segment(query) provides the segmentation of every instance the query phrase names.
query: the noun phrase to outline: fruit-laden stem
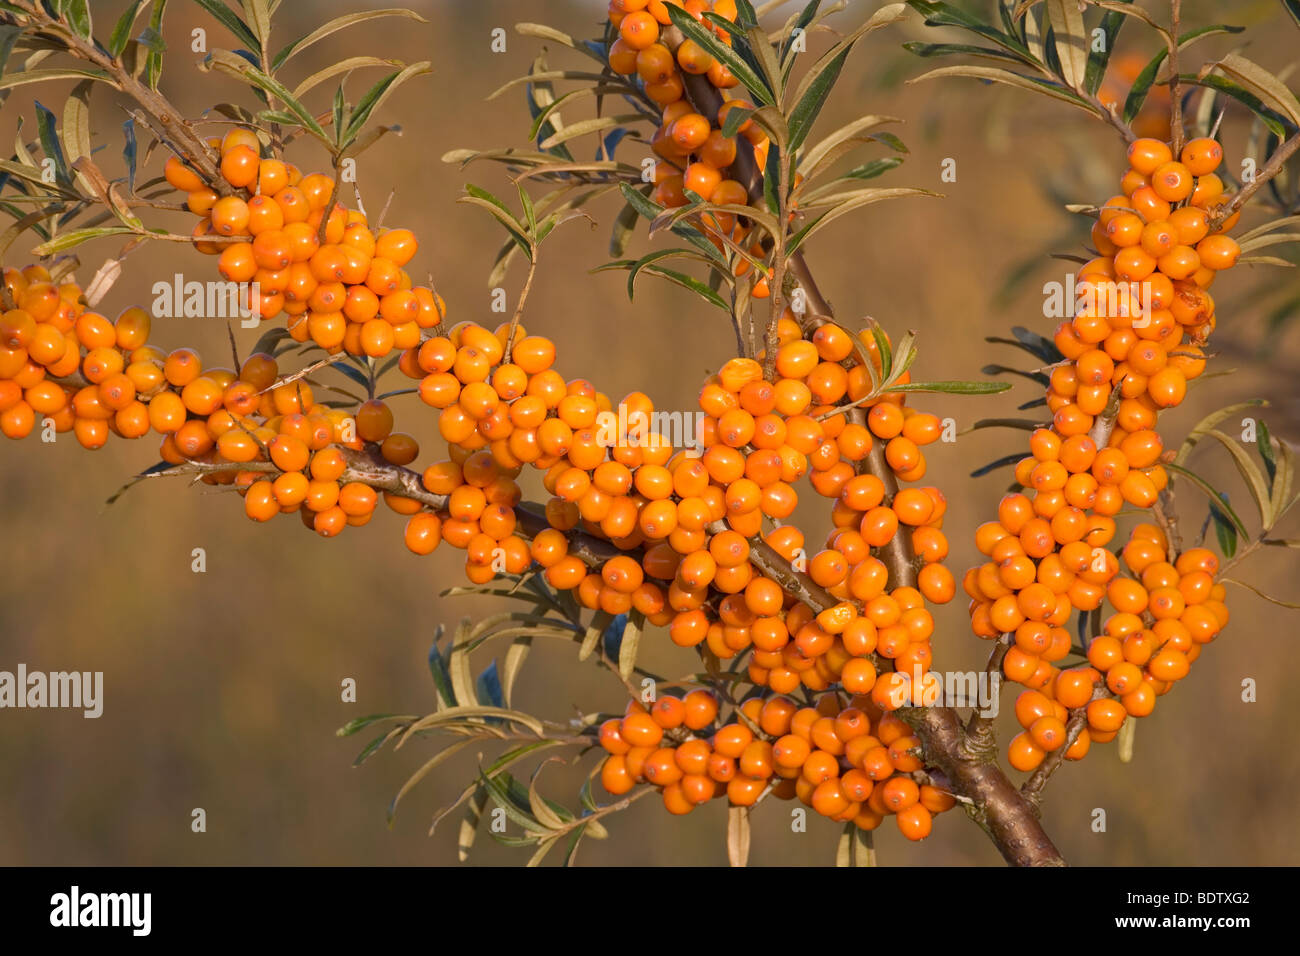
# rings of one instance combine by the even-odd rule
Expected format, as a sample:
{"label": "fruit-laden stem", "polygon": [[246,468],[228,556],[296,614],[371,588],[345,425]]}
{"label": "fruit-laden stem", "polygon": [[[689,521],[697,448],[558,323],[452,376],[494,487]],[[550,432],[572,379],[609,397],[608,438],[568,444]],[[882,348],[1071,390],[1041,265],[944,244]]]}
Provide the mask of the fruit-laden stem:
{"label": "fruit-laden stem", "polygon": [[[730,168],[732,177],[746,187],[751,205],[757,205],[763,201],[764,195],[762,172],[757,166],[752,144],[744,136],[737,136],[737,149],[736,156]],[[721,91],[712,84],[706,75],[682,72],[682,78],[687,98],[699,113],[716,122],[719,110],[726,101]],[[676,57],[678,47],[686,40],[680,29],[674,25],[663,28],[660,39]]]}
{"label": "fruit-laden stem", "polygon": [[[972,714],[965,728],[965,747],[973,756],[994,758],[996,751],[996,739],[994,729],[995,715],[985,715],[983,711],[977,709]],[[992,680],[994,675],[1001,676],[1001,666],[1012,641],[1012,634],[1002,634],[996,641],[986,666],[986,675]]]}
{"label": "fruit-laden stem", "polygon": [[[972,801],[964,805],[968,813],[984,830],[1008,863],[1018,866],[1061,866],[1066,864],[1041,825],[1036,806],[1013,785],[994,761],[986,734],[973,741],[967,737],[955,708],[943,706],[901,708],[897,713],[921,738],[926,760],[947,774],[954,792]],[[877,555],[889,571],[889,587],[916,587],[917,577],[910,537],[900,531]],[[814,328],[831,320],[831,308],[821,293],[803,256],[796,254],[791,269],[800,280],[812,314],[807,324]],[[860,468],[876,476],[885,486],[885,501],[891,500],[898,490],[897,479],[885,460],[883,443],[876,441]],[[861,407],[848,414],[863,415]]]}
{"label": "fruit-laden stem", "polygon": [[[947,774],[955,792],[969,799],[968,812],[983,828],[1008,862],[1020,866],[1065,864],[1041,825],[1034,805],[1023,797],[986,753],[971,751],[955,709],[949,707],[905,708],[898,714],[917,731],[929,761]],[[783,559],[751,549],[751,557],[757,567],[818,612],[832,605],[834,599],[806,588],[792,592],[787,578],[801,579]],[[788,269],[803,290],[811,313],[806,322],[811,328],[830,320],[833,313],[817,284],[801,250],[790,258]],[[892,587],[916,585],[916,575],[909,538],[899,533],[879,557],[887,566]],[[744,137],[739,137],[737,156],[732,168],[733,176],[746,186],[752,204],[763,202],[762,175],[755,162],[752,147]],[[688,75],[684,79],[688,96],[700,112],[715,116],[724,99],[705,77]],[[865,465],[885,484],[887,498],[898,492],[897,483],[883,456],[883,446],[877,442]],[[680,30],[664,31],[670,50],[681,42]]]}
{"label": "fruit-laden stem", "polygon": [[[222,195],[231,194],[231,188],[222,176],[211,152],[184,115],[158,92],[136,78],[118,58],[114,58],[94,43],[84,40],[46,12],[42,5],[26,4],[23,9],[30,21],[29,28],[34,34],[52,40],[73,56],[93,64],[106,72],[120,91],[138,103],[154,133],[200,174],[210,188]],[[12,22],[17,15],[11,14],[6,18]]]}
{"label": "fruit-laden stem", "polygon": [[1274,152],[1263,168],[1257,171],[1255,179],[1246,185],[1225,205],[1211,218],[1209,225],[1211,231],[1217,231],[1228,218],[1240,211],[1260,188],[1278,175],[1289,159],[1300,150],[1300,132],[1297,132],[1281,144]]}

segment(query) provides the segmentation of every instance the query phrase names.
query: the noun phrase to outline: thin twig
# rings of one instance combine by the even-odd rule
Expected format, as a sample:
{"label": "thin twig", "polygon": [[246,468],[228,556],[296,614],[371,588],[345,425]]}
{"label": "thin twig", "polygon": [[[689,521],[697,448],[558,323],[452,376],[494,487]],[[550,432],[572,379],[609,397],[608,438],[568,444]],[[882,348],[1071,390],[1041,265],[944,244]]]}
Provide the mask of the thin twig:
{"label": "thin twig", "polygon": [[1297,132],[1279,146],[1274,152],[1264,167],[1257,171],[1255,178],[1236,194],[1231,201],[1221,208],[1210,220],[1210,231],[1218,230],[1226,220],[1241,210],[1259,189],[1279,174],[1289,160],[1300,148],[1300,132]]}
{"label": "thin twig", "polygon": [[1181,0],[1171,0],[1171,28],[1169,32],[1168,53],[1170,76],[1172,153],[1175,158],[1180,156],[1185,136],[1183,126],[1181,98],[1181,87],[1179,75],[1179,40],[1181,20]]}
{"label": "thin twig", "polygon": [[529,269],[510,323],[506,340],[504,352],[507,362],[513,362],[513,351],[517,329],[535,276],[537,266],[538,246],[534,242],[530,248]]}

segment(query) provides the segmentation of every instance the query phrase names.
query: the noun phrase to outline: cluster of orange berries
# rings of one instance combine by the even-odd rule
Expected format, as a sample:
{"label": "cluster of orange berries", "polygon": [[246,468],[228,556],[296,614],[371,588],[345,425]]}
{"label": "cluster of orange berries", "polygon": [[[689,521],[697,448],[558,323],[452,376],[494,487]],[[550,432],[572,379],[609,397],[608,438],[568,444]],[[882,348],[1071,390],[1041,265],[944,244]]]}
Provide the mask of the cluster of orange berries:
{"label": "cluster of orange berries", "polygon": [[[57,432],[73,431],[80,443],[89,448],[102,447],[112,430],[131,438],[147,433],[150,426],[146,406],[136,398],[136,386],[124,370],[135,350],[145,346],[150,324],[149,316],[137,308],[125,311],[115,322],[86,308],[81,288],[72,282],[54,283],[44,266],[30,265],[21,270],[6,267],[3,274],[3,312],[0,316],[0,432],[10,439],[26,437],[40,420],[51,419]],[[73,377],[82,374],[88,384],[78,385]]]}
{"label": "cluster of orange berries", "polygon": [[[1153,711],[1157,699],[1187,674],[1203,645],[1213,640],[1229,620],[1224,586],[1214,581],[1219,559],[1206,548],[1194,548],[1181,553],[1171,564],[1166,534],[1154,525],[1139,524],[1121,554],[1133,577],[1115,576],[1107,588],[1107,599],[1116,612],[1104,620],[1101,632],[1090,641],[1086,655],[1088,664],[1060,671],[1051,682],[1052,698],[1031,687],[1017,699],[1016,716],[1024,730],[1009,743],[1009,760],[1015,769],[1030,770],[1067,741],[1065,723],[1069,710],[1085,709],[1086,726],[1066,752],[1066,759],[1081,759],[1092,744],[1112,741],[1127,717],[1145,717]],[[1032,625],[1029,632],[1016,631],[1016,651],[1024,644],[1038,647]]]}
{"label": "cluster of orange berries", "polygon": [[[411,518],[407,547],[426,554],[443,538],[467,551],[467,575],[477,583],[536,562],[553,588],[575,591],[581,605],[615,615],[637,609],[681,647],[703,645],[724,661],[749,652],[747,679],[777,695],[747,702],[740,711],[772,739],[759,739],[741,722],[721,728],[711,744],[695,739],[670,747],[663,734],[708,727],[717,715],[717,701],[706,691],[661,699],[648,711],[634,705],[623,720],[605,724],[601,740],[612,755],[601,775],[608,791],[618,795],[643,779],[662,787],[668,809],[679,813],[724,792],[737,806],[752,803],[775,773],[786,796],[800,796],[822,814],[872,827],[894,812],[904,833],[918,840],[929,832],[931,814],[951,805],[951,798],[907,776],[923,768],[907,725],[886,715],[913,700],[913,677],[929,672],[934,622],[925,602],[942,603],[954,597],[955,581],[943,564],[949,546],[941,528],[947,501],[936,488],[903,488],[886,501],[886,484],[860,467],[878,441],[897,480],[916,483],[926,474],[923,446],[940,438],[938,418],[904,407],[901,392],[879,396],[855,422],[838,405],[867,397],[872,386],[863,361],[879,361],[877,340],[825,322],[807,334],[789,314],[779,321],[774,382],[765,380],[759,359],[733,359],[703,384],[696,448],[678,447],[651,426],[655,409],[641,392],[625,396],[618,410],[586,380],[565,381],[552,367],[556,352],[549,340],[520,333],[509,353],[504,335],[465,322],[422,344],[417,355],[422,400],[440,410],[439,427],[452,456],[425,469],[424,488],[447,499],[446,508]],[[807,474],[814,491],[835,501],[826,548],[805,559],[803,534],[782,522],[798,505],[794,484]],[[544,472],[547,524],[527,548],[515,541],[516,478],[525,463]],[[762,543],[839,601],[818,613],[756,567],[752,551]],[[877,554],[905,533],[921,563],[916,587],[890,587],[889,570]],[[569,550],[575,528],[624,551],[593,567]],[[823,694],[825,713],[798,709],[786,695],[803,687]],[[855,696],[851,708],[840,707],[839,691]]]}
{"label": "cluster of orange berries", "polygon": [[[218,270],[227,281],[250,284],[243,305],[266,320],[284,313],[291,336],[298,342],[312,341],[328,352],[379,357],[420,345],[423,330],[439,325],[445,310],[431,289],[415,286],[405,269],[419,246],[409,229],[371,230],[364,214],[335,202],[325,217],[337,187],[334,179],[324,174],[303,175],[295,165],[261,155],[257,135],[238,127],[208,145],[220,150],[220,172],[233,191],[222,197],[176,156],[169,157],[163,174],[171,185],[187,193],[187,207],[202,218],[193,231],[197,250],[219,256]],[[250,295],[255,282],[258,296]]]}
{"label": "cluster of orange berries", "polygon": [[[276,360],[263,352],[252,355],[237,369],[204,366],[197,352],[184,347],[165,353],[149,344],[150,316],[138,308],[126,309],[115,322],[87,308],[80,287],[70,281],[55,287],[43,266],[4,272],[4,295],[15,307],[0,315],[0,432],[13,439],[26,437],[40,420],[49,419],[57,433],[72,431],[84,448],[102,448],[110,434],[137,439],[152,431],[161,436],[160,456],[169,464],[271,462],[280,473],[273,476],[257,470],[220,470],[203,476],[210,484],[233,484],[241,491],[248,516],[262,522],[282,513],[299,512],[307,525],[326,537],[338,534],[344,526],[368,523],[380,496],[366,483],[345,479],[349,451],[362,451],[369,442],[389,464],[406,465],[418,456],[418,445],[412,436],[393,432],[393,415],[384,402],[369,400],[353,414],[317,403],[307,382],[279,382]],[[419,503],[385,494],[393,509],[408,515]]]}
{"label": "cluster of orange berries", "polygon": [[[480,583],[502,570],[521,571],[534,559],[553,588],[576,591],[582,605],[616,615],[636,608],[680,646],[705,645],[722,660],[750,650],[748,677],[780,694],[805,686],[819,692],[839,682],[851,693],[876,693],[878,706],[894,710],[908,698],[899,691],[913,673],[929,670],[934,622],[925,602],[942,603],[954,597],[956,582],[942,562],[949,548],[941,527],[947,501],[936,488],[905,488],[887,501],[884,482],[858,468],[878,441],[884,442],[884,459],[902,481],[918,481],[926,474],[922,447],[940,437],[939,419],[904,407],[899,392],[876,399],[858,425],[836,403],[864,398],[871,387],[860,353],[877,347],[869,333],[856,340],[837,324],[822,324],[807,338],[791,316],[778,324],[777,381],[767,382],[757,359],[733,358],[701,388],[699,429],[678,448],[651,424],[655,410],[648,396],[637,392],[624,397],[618,410],[586,380],[565,381],[553,368],[555,346],[542,336],[519,336],[508,357],[500,334],[465,322],[421,345],[415,360],[422,372],[419,395],[435,409],[452,457],[424,470],[424,488],[448,499],[445,510],[411,519],[421,530],[414,551],[432,550],[440,536],[469,551],[466,573]],[[793,565],[803,560],[804,536],[790,525],[764,530],[764,521],[780,522],[792,514],[799,500],[793,484],[807,473],[813,490],[835,501],[827,546],[805,561],[810,578],[840,602],[819,612],[789,597],[778,582],[755,569],[750,550],[760,540]],[[544,472],[547,524],[526,551],[515,541],[510,509],[518,497],[513,480],[525,463]],[[872,550],[883,548],[905,533],[923,562],[916,587],[888,588],[889,572]],[[615,555],[595,569],[568,550],[574,528],[640,556]],[[878,658],[892,660],[896,675],[876,686]]]}
{"label": "cluster of orange berries", "polygon": [[624,794],[643,781],[659,789],[668,812],[681,815],[714,798],[726,797],[731,806],[753,806],[766,791],[780,799],[798,799],[822,816],[873,831],[891,814],[905,837],[921,841],[931,832],[933,815],[954,807],[955,799],[924,774],[919,742],[907,724],[863,696],[850,697],[847,706],[838,692],[821,693],[814,706],[802,707],[788,696],[752,697],[740,705],[737,719],[717,726],[718,702],[710,691],[696,690],[681,697],[660,695],[648,708],[633,701],[622,718],[608,718],[599,728],[599,742],[607,754],[599,772],[603,787],[614,796]]}
{"label": "cluster of orange berries", "polygon": [[[1187,142],[1176,161],[1168,144],[1140,138],[1129,149],[1130,168],[1122,180],[1123,192],[1104,204],[1091,234],[1100,256],[1080,268],[1077,278],[1079,308],[1056,330],[1055,343],[1065,359],[1052,373],[1046,399],[1053,423],[1032,433],[1029,455],[1015,467],[1016,481],[1024,490],[1002,498],[997,519],[978,528],[975,543],[988,560],[965,574],[973,631],[982,638],[1013,637],[1002,663],[1004,676],[1032,689],[1020,721],[1026,730],[1010,744],[1010,760],[1017,769],[1031,770],[1064,742],[1065,715],[1042,699],[1073,710],[1086,707],[1087,727],[1065,756],[1081,758],[1091,741],[1109,741],[1127,716],[1145,716],[1227,621],[1222,588],[1212,582],[1218,561],[1203,548],[1172,557],[1163,533],[1151,525],[1139,525],[1122,553],[1133,577],[1122,576],[1117,557],[1105,547],[1116,535],[1115,515],[1126,505],[1150,509],[1168,482],[1156,417],[1183,400],[1188,382],[1205,370],[1204,346],[1215,325],[1214,303],[1207,290],[1217,273],[1234,265],[1241,250],[1223,231],[1235,224],[1235,214],[1213,229],[1224,184],[1214,173],[1224,158],[1219,143],[1205,137]],[[1086,649],[1092,667],[1060,670],[1053,665],[1070,654],[1071,640],[1064,626],[1074,611],[1095,612],[1107,599],[1116,611]]]}
{"label": "cluster of orange berries", "polygon": [[[730,34],[702,18],[707,11],[734,22],[736,11],[734,0],[666,0],[612,0],[609,7],[610,21],[620,34],[607,53],[611,70],[621,75],[637,75],[647,96],[662,109],[661,122],[651,139],[651,148],[659,159],[654,168],[655,202],[671,209],[688,203],[687,190],[716,205],[746,206],[750,201],[745,185],[728,174],[737,156],[737,136],[724,136],[723,129],[728,113],[737,107],[748,108],[752,105],[743,99],[725,99],[714,117],[698,112],[687,97],[682,75],[704,75],[724,95],[739,83],[727,68],[689,38],[672,50],[661,41],[660,28],[671,23],[666,7],[673,4],[684,9],[717,35],[719,42],[730,45]],[[705,218],[705,231],[720,245],[719,233],[741,243],[750,229],[730,213],[709,214]],[[758,169],[765,168],[768,147],[768,136],[748,117],[740,125],[736,135],[744,136],[752,146]],[[755,297],[764,298],[771,294],[766,277],[760,277],[753,288]],[[742,259],[737,275],[745,275],[750,263]],[[755,243],[749,251],[760,258],[764,250]]]}
{"label": "cluster of orange berries", "polygon": [[[927,473],[923,447],[939,438],[939,419],[906,407],[902,392],[874,397],[868,360],[881,368],[877,339],[824,322],[804,329],[789,311],[779,321],[774,381],[765,380],[761,355],[731,360],[701,387],[699,430],[675,443],[655,424],[651,399],[633,392],[617,408],[587,380],[560,377],[551,341],[506,324],[492,331],[466,321],[432,337],[426,330],[442,325],[443,303],[414,289],[401,267],[415,251],[414,238],[400,230],[375,236],[358,214],[327,208],[334,183],[260,156],[252,133],[236,129],[220,143],[222,175],[237,192],[220,198],[176,159],[165,173],[203,219],[195,246],[219,254],[225,279],[261,284],[263,317],[286,313],[295,340],[310,338],[327,350],[377,356],[398,348],[398,366],[438,414],[449,457],[424,469],[419,480],[437,504],[385,491],[386,504],[407,517],[407,548],[427,555],[444,539],[467,552],[466,575],[476,583],[538,565],[553,588],[575,591],[582,605],[616,615],[637,609],[681,646],[705,645],[719,659],[749,654],[746,677],[773,697],[747,700],[716,751],[741,771],[727,789],[735,804],[755,801],[769,778],[823,814],[871,828],[893,812],[904,832],[918,840],[952,799],[910,776],[923,770],[915,739],[890,712],[914,700],[911,676],[929,672],[934,621],[926,606],[955,596],[942,526],[947,501],[935,487],[891,489],[863,466],[874,449],[898,482],[919,483]],[[189,348],[164,353],[148,344],[149,316],[134,308],[114,322],[87,310],[79,287],[55,287],[41,268],[6,272],[6,293],[15,307],[4,314],[0,406],[5,433],[20,438],[42,413],[95,448],[114,432],[129,438],[159,432],[164,461],[233,464],[203,479],[239,489],[247,516],[260,522],[295,511],[324,537],[369,521],[379,499],[363,467],[376,456],[403,468],[419,455],[414,439],[393,431],[392,411],[375,399],[350,414],[318,403],[306,381],[280,379],[274,357],[258,353],[235,369],[206,367]],[[806,558],[803,535],[782,523],[798,506],[794,485],[805,476],[818,494],[833,500],[833,528],[823,549]],[[838,602],[817,612],[760,570],[752,550],[769,548]],[[518,477],[526,463],[544,472],[546,529],[520,528]],[[703,795],[693,773],[672,753],[669,767],[630,774],[666,786],[666,801]],[[919,559],[916,587],[893,586],[881,554],[903,535]],[[670,740],[716,721],[717,702],[705,691],[683,701],[684,715],[713,700],[708,720],[665,715],[668,697],[646,719],[669,719]],[[605,561],[570,552],[576,528],[612,546]],[[819,709],[798,709],[787,696],[802,687],[821,695]],[[673,766],[682,771],[682,787],[664,783]],[[250,240],[216,244],[213,235]],[[316,244],[324,220],[327,243]]]}

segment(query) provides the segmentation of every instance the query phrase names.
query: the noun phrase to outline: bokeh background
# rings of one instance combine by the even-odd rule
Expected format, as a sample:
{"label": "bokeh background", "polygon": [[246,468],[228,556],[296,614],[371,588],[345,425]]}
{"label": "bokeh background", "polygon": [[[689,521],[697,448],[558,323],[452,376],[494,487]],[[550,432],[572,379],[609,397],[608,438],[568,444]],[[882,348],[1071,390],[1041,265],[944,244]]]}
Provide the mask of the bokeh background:
{"label": "bokeh background", "polygon": [[[428,711],[433,692],[424,658],[436,625],[492,606],[480,600],[438,596],[461,578],[456,551],[416,559],[401,546],[401,519],[388,513],[336,540],[321,540],[290,519],[254,527],[233,495],[177,481],[145,483],[108,508],[104,502],[130,475],[157,461],[152,442],[116,442],[91,455],[67,438],[0,443],[0,669],[104,671],[104,716],[94,721],[70,711],[0,711],[0,864],[455,864],[456,817],[428,836],[430,819],[475,773],[473,752],[436,771],[405,798],[390,829],[384,812],[397,788],[433,751],[421,740],[351,768],[366,735],[340,740],[334,730],[363,713]],[[1076,250],[1087,228],[1059,204],[1103,200],[1124,167],[1114,131],[1044,100],[963,80],[905,83],[934,65],[901,51],[905,39],[939,40],[916,20],[871,36],[855,53],[819,126],[824,133],[867,111],[895,115],[911,154],[881,182],[936,188],[946,199],[890,202],[847,217],[817,238],[808,251],[818,278],[846,325],[871,315],[895,333],[918,331],[920,378],[980,378],[980,366],[1023,355],[982,341],[1018,323],[1049,334],[1040,288],[1065,270],[1048,252]],[[1293,864],[1300,861],[1294,806],[1300,773],[1294,688],[1300,680],[1294,614],[1234,588],[1231,627],[1137,733],[1135,761],[1121,765],[1112,746],[1062,770],[1047,794],[1044,823],[1074,864]],[[378,119],[404,127],[361,158],[358,179],[371,214],[394,192],[387,224],[412,227],[422,240],[415,275],[431,270],[453,318],[496,324],[485,280],[502,235],[481,211],[456,202],[466,181],[508,191],[501,167],[444,165],[438,158],[450,148],[524,144],[530,123],[519,91],[485,102],[496,86],[526,71],[542,45],[509,29],[519,20],[546,21],[578,36],[595,35],[601,3],[509,0],[417,1],[429,24],[386,19],[330,37],[294,61],[291,79],[359,53],[433,62],[433,74],[401,88]],[[700,380],[728,358],[734,342],[726,320],[676,288],[646,277],[629,305],[622,274],[597,274],[617,205],[593,206],[599,228],[570,223],[546,245],[524,325],[557,340],[563,374],[587,377],[613,396],[644,389],[666,409],[691,409]],[[1243,266],[1219,283],[1218,369],[1235,373],[1203,380],[1161,426],[1175,443],[1207,411],[1253,396],[1272,402],[1262,416],[1283,439],[1300,440],[1300,408],[1295,383],[1300,331],[1277,306],[1298,288],[1287,270]],[[583,844],[580,862],[635,865],[724,864],[725,809],[718,802],[680,821],[648,799],[610,821],[611,839]],[[947,493],[954,569],[974,561],[971,529],[990,515],[1009,473],[969,480],[970,469],[1016,449],[1024,434],[988,429],[933,448],[930,475]],[[554,717],[622,706],[618,685],[561,645],[536,648],[516,690],[520,707]],[[167,12],[164,92],[192,117],[220,100],[250,101],[234,81],[198,71],[190,31],[202,26],[214,47],[231,41],[196,4],[172,3]],[[1193,25],[1225,17],[1252,30],[1199,48],[1207,57],[1245,43],[1247,56],[1278,70],[1295,58],[1297,29],[1276,2],[1196,3],[1183,4]],[[907,845],[890,825],[877,833],[882,864],[996,864],[997,853],[960,813],[950,813],[922,846]],[[814,818],[806,834],[789,831],[789,805],[769,800],[756,813],[752,864],[831,863],[839,828]],[[105,309],[149,302],[151,283],[179,271],[206,280],[214,263],[163,242],[133,254]],[[935,662],[943,669],[980,668],[988,648],[969,636],[960,600],[941,612]],[[158,345],[196,345],[213,365],[230,361],[221,321],[156,320]],[[967,426],[980,417],[1012,414],[1034,387],[1021,381],[1010,394],[977,400],[939,396],[922,404]],[[275,30],[281,43],[365,2],[283,3]],[[48,85],[17,90],[2,106],[0,141],[11,142],[21,116],[33,137],[32,94],[59,113],[67,89]],[[1295,599],[1296,564],[1273,550],[1240,569],[1255,586]],[[96,91],[93,126],[105,168],[115,171],[123,117],[109,90]],[[411,396],[396,400],[400,426],[422,438],[422,463],[440,457],[433,417]],[[644,643],[643,663],[660,673],[688,673],[691,661],[657,635]],[[1248,498],[1221,454],[1206,450],[1196,464],[1249,513]],[[584,765],[546,769],[548,792],[574,806]],[[480,836],[473,862],[522,864],[526,857]],[[1180,496],[1191,535],[1205,516],[1205,502],[1191,489]],[[1120,44],[1141,63],[1155,50],[1132,24]],[[306,170],[326,167],[324,152],[303,141],[290,157]],[[1228,117],[1229,160],[1240,157],[1246,129],[1235,112]],[[82,282],[114,247],[83,247]],[[832,24],[854,24],[879,4],[854,1]],[[588,62],[551,44],[551,64],[586,70]],[[105,33],[126,3],[92,4]],[[506,53],[489,52],[491,29],[510,31]],[[340,702],[342,679],[357,680],[358,703]],[[816,502],[802,516],[811,530],[827,526]],[[1258,681],[1258,703],[1241,702],[1242,679]],[[943,159],[957,160],[957,182],[938,181]],[[191,572],[191,549],[206,549],[207,573]],[[191,833],[191,810],[206,810],[207,833]],[[1106,833],[1090,829],[1094,807],[1107,811]],[[9,253],[8,265],[35,242],[27,236]],[[511,303],[524,276],[507,277]],[[353,78],[353,97],[374,79]]]}

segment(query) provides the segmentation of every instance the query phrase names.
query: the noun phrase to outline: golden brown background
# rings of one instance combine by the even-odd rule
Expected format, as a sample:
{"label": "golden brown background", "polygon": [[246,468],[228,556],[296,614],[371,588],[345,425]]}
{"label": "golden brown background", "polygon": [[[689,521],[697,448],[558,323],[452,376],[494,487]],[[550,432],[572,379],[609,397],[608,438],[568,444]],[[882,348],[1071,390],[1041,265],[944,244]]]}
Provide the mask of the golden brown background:
{"label": "golden brown background", "polygon": [[[383,512],[371,525],[326,542],[287,518],[262,528],[244,520],[238,498],[176,481],[150,483],[105,506],[124,478],[156,461],[151,439],[87,453],[66,435],[55,444],[1,442],[0,668],[103,670],[104,716],[92,721],[70,711],[0,711],[0,864],[454,864],[456,817],[428,838],[429,818],[472,777],[474,757],[464,756],[407,795],[390,832],[383,813],[395,790],[432,752],[424,741],[350,769],[366,735],[339,740],[334,729],[362,713],[428,711],[433,697],[424,657],[436,625],[489,606],[438,594],[460,580],[460,555],[449,548],[419,560],[402,548],[400,519]],[[871,36],[855,53],[819,128],[822,134],[866,111],[898,115],[911,155],[880,184],[932,187],[947,199],[898,201],[849,216],[812,241],[809,258],[844,322],[872,315],[894,333],[920,332],[919,378],[977,378],[986,362],[1022,364],[1022,354],[981,341],[1019,323],[1050,334],[1037,288],[1065,271],[1045,253],[1075,249],[1086,227],[1058,203],[1101,201],[1123,168],[1123,149],[1108,127],[1045,101],[956,79],[906,87],[902,81],[936,65],[901,52],[904,39],[938,40],[913,21]],[[1123,766],[1111,746],[1063,769],[1048,792],[1044,821],[1068,859],[1077,864],[1296,864],[1300,854],[1294,810],[1299,775],[1295,615],[1234,588],[1231,626],[1137,733],[1135,761]],[[358,175],[371,214],[396,190],[388,224],[412,227],[422,239],[414,275],[431,269],[454,318],[496,323],[484,282],[501,234],[482,212],[455,202],[466,180],[508,193],[501,167],[443,165],[438,158],[450,147],[523,144],[530,124],[519,91],[485,103],[496,86],[527,70],[540,42],[511,34],[505,55],[489,52],[490,29],[543,20],[580,36],[595,35],[601,3],[420,0],[428,25],[385,19],[329,38],[293,62],[291,79],[357,53],[432,60],[434,73],[399,90],[377,118],[405,129],[361,158]],[[644,389],[666,409],[690,409],[701,378],[728,357],[734,341],[725,319],[679,290],[647,277],[629,306],[622,274],[588,274],[601,261],[616,205],[596,206],[599,229],[570,223],[546,245],[525,325],[558,341],[562,374],[588,377],[613,396]],[[1184,406],[1161,420],[1169,443],[1209,410],[1256,395],[1273,402],[1264,416],[1277,435],[1300,439],[1296,392],[1297,322],[1268,338],[1258,290],[1297,286],[1285,270],[1243,266],[1214,288],[1220,302],[1217,367],[1237,374],[1198,382]],[[720,802],[678,821],[649,798],[610,821],[611,839],[584,843],[580,861],[610,864],[725,864]],[[934,447],[929,474],[947,493],[954,569],[972,562],[971,529],[990,515],[1009,475],[967,480],[969,469],[1015,449],[1023,434],[995,429]],[[519,706],[553,717],[621,705],[619,687],[560,645],[535,649],[516,693]],[[250,100],[233,80],[198,72],[188,33],[202,25],[216,47],[231,41],[195,4],[170,4],[163,91],[192,116],[218,99]],[[997,863],[996,852],[960,813],[949,813],[921,847],[907,845],[889,824],[877,836],[884,865]],[[770,800],[756,811],[753,864],[828,864],[839,828],[815,818],[804,835],[789,832],[789,805]],[[1277,71],[1295,54],[1297,33],[1276,2],[1185,3],[1191,24],[1213,16],[1252,26],[1245,54]],[[150,284],[179,270],[198,280],[215,276],[214,262],[164,243],[134,254],[104,309],[148,302]],[[980,667],[987,649],[968,634],[960,599],[942,612],[935,646],[940,669]],[[218,321],[155,321],[160,346],[197,345],[213,364],[229,364],[225,329]],[[965,426],[1033,397],[1023,381],[1003,397],[922,401]],[[283,3],[274,48],[360,2]],[[1295,599],[1296,566],[1288,553],[1271,551],[1239,572],[1257,585]],[[104,88],[95,93],[94,128],[104,167],[115,170],[123,117]],[[397,400],[399,425],[427,440],[421,463],[438,458],[429,411],[412,396]],[[1197,462],[1249,514],[1248,498],[1221,454],[1206,450]],[[642,658],[654,670],[685,674],[690,661],[657,634]],[[4,103],[0,142],[10,142],[19,114],[34,139],[30,86]],[[546,790],[574,806],[582,769],[548,768]],[[526,857],[480,836],[474,862],[522,864]],[[1180,495],[1192,534],[1204,516],[1204,501],[1190,488]],[[324,151],[303,142],[290,157],[306,169],[325,167]],[[124,2],[93,3],[99,33],[106,35]],[[1008,297],[998,292],[1012,270],[1033,259],[1029,279]],[[83,247],[83,283],[113,245]],[[34,94],[59,114],[67,87],[43,85]],[[1149,56],[1151,42],[1129,24],[1120,44]],[[832,23],[854,24],[879,4],[855,2]],[[552,65],[587,70],[589,60],[552,48]],[[356,678],[360,702],[340,703],[340,680]],[[940,161],[957,159],[958,182],[939,183]],[[207,549],[208,573],[190,572],[192,548]],[[1257,679],[1259,703],[1241,703],[1240,682]],[[1242,129],[1230,124],[1229,161],[1241,155]],[[190,832],[192,808],[207,810],[207,833]],[[1090,830],[1092,808],[1107,810],[1107,833]],[[1243,42],[1237,37],[1198,48],[1207,57]],[[373,71],[351,81],[353,99],[378,76]],[[639,160],[638,144],[626,142],[619,154]],[[512,305],[522,272],[507,278]],[[24,236],[8,260],[35,242]]]}

